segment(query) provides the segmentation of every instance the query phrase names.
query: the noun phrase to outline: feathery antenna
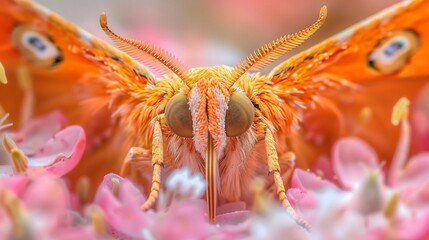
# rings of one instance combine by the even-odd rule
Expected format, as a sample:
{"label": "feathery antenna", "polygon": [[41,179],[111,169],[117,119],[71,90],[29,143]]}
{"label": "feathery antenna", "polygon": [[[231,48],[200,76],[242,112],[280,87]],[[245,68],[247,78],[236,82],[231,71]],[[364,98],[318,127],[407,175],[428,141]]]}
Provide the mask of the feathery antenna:
{"label": "feathery antenna", "polygon": [[164,75],[167,72],[172,72],[176,75],[190,88],[190,84],[184,72],[184,68],[180,61],[171,54],[164,50],[158,47],[152,45],[143,41],[136,40],[130,39],[120,36],[112,31],[109,27],[107,21],[107,17],[104,11],[100,16],[100,25],[103,30],[120,49],[129,55],[142,63],[147,66]]}
{"label": "feathery antenna", "polygon": [[282,36],[276,40],[264,45],[260,48],[249,55],[238,64],[233,71],[232,76],[228,88],[232,87],[234,84],[240,77],[251,69],[257,70],[271,63],[279,58],[289,51],[298,46],[311,36],[315,32],[319,29],[324,22],[326,18],[327,14],[327,10],[326,6],[323,6],[320,11],[318,20],[313,24],[309,27],[297,33],[289,35]]}

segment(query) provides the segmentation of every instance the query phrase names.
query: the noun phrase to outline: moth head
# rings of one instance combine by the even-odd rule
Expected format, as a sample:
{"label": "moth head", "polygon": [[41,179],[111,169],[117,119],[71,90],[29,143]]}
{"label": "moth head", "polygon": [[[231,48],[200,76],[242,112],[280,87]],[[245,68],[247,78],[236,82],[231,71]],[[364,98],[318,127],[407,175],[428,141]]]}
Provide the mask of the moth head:
{"label": "moth head", "polygon": [[206,76],[194,84],[188,93],[180,92],[174,95],[167,103],[164,114],[166,122],[170,130],[178,136],[186,138],[192,138],[196,149],[200,154],[204,155],[207,145],[208,136],[212,136],[218,156],[221,156],[228,138],[240,137],[248,132],[254,122],[255,112],[255,108],[252,102],[245,92],[239,90],[230,92],[225,86],[225,79],[216,78],[216,74],[210,74],[210,72],[215,72],[222,67],[212,67],[209,72],[207,68],[191,70],[190,76],[201,75],[201,71],[205,71]]}
{"label": "moth head", "polygon": [[325,5],[320,11],[319,19],[311,26],[295,34],[287,35],[263,46],[250,55],[233,68],[222,66],[185,71],[183,65],[174,57],[166,51],[145,42],[126,38],[118,35],[109,29],[105,13],[100,16],[100,26],[119,48],[145,65],[158,70],[161,74],[172,73],[178,81],[183,82],[182,87],[174,96],[169,99],[164,112],[167,125],[171,131],[180,137],[193,139],[196,150],[203,155],[207,149],[208,139],[213,138],[215,148],[219,156],[226,145],[228,138],[240,137],[251,129],[255,116],[255,107],[248,95],[236,84],[240,79],[244,80],[250,70],[257,70],[276,60],[287,52],[300,44],[314,33],[322,25],[326,18],[327,11]]}
{"label": "moth head", "polygon": [[[254,120],[255,109],[251,101],[244,93],[234,92],[229,96],[229,100],[227,104],[227,108],[224,121],[225,129],[225,133],[227,137],[236,137],[246,132],[251,126]],[[193,137],[193,120],[188,98],[184,93],[178,93],[168,101],[165,111],[165,116],[167,124],[174,133],[181,137],[189,138]]]}

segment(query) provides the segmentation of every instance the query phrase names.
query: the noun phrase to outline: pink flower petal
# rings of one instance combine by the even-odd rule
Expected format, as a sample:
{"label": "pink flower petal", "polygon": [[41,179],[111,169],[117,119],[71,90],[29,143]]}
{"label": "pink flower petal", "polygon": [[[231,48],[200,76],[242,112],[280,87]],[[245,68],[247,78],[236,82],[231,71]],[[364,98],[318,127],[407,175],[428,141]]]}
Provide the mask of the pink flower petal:
{"label": "pink flower petal", "polygon": [[297,188],[302,189],[306,191],[318,191],[324,188],[333,188],[337,189],[337,188],[332,182],[325,180],[311,172],[300,169],[295,169],[293,175],[292,174],[291,187],[293,188]]}
{"label": "pink flower petal", "polygon": [[[21,130],[16,133],[9,133],[19,148],[27,156],[28,160],[27,174],[31,176],[41,175],[47,173],[60,176],[64,175],[73,169],[79,162],[84,152],[86,143],[86,137],[83,129],[79,126],[70,126],[64,129],[65,121],[64,115],[59,111],[55,111],[34,119],[27,123]],[[0,175],[7,176],[14,175],[13,169],[9,166],[0,166]]]}
{"label": "pink flower petal", "polygon": [[[246,203],[244,202],[233,202],[229,203],[223,204],[219,206],[218,206],[217,210],[217,214],[219,215],[233,212],[244,211],[246,210]],[[205,202],[204,204],[206,204]]]}
{"label": "pink flower petal", "polygon": [[333,166],[334,170],[338,177],[338,179],[342,186],[349,189],[353,187],[360,182],[367,176],[369,171],[373,169],[377,169],[378,158],[374,149],[364,141],[359,138],[355,137],[349,137],[347,138],[343,138],[336,142],[333,147],[332,152],[332,156]]}
{"label": "pink flower petal", "polygon": [[[135,205],[139,207],[144,203],[146,199],[145,197],[139,189],[127,179],[112,173],[108,173],[110,174],[105,175],[103,180],[99,188],[101,188],[104,186],[111,191],[114,189],[114,181],[119,181],[119,190],[118,195],[119,193],[118,199],[126,201],[131,200],[129,203],[132,204],[129,206],[133,206]],[[120,187],[124,184],[125,188]]]}
{"label": "pink flower petal", "polygon": [[70,226],[71,222],[71,218],[68,213],[70,205],[70,196],[66,186],[61,179],[50,176],[41,176],[30,183],[22,197],[27,209],[30,213],[30,218],[33,219],[32,225],[33,227],[33,231],[42,239],[52,233],[57,229],[64,227]]}
{"label": "pink flower petal", "polygon": [[21,196],[28,184],[30,180],[27,176],[23,176],[17,175],[19,176],[9,176],[11,177],[0,178],[0,189],[5,188],[13,192],[18,196]]}
{"label": "pink flower petal", "polygon": [[[96,195],[94,202],[102,208],[105,213],[107,223],[109,224],[111,233],[120,238],[137,238],[141,237],[141,231],[146,228],[150,228],[152,225],[152,221],[149,215],[141,210],[140,207],[144,202],[145,198],[137,188],[128,180],[114,174],[107,174],[102,183],[98,189]],[[115,196],[112,191],[113,187],[113,179],[119,182],[118,196]]]}
{"label": "pink flower petal", "polygon": [[397,184],[398,188],[404,188],[412,186],[415,186],[429,182],[429,153],[421,153],[416,155],[411,158],[399,177]]}
{"label": "pink flower petal", "polygon": [[426,215],[419,219],[411,218],[404,219],[400,219],[391,225],[394,226],[383,228],[378,228],[368,231],[362,239],[378,240],[381,239],[407,239],[420,240],[424,240],[428,239],[429,233],[429,217],[426,213]]}
{"label": "pink flower petal", "polygon": [[338,179],[334,171],[331,160],[329,157],[325,155],[320,155],[316,160],[311,169],[311,171],[315,173],[316,175],[321,177],[331,182],[337,183],[337,179]]}
{"label": "pink flower petal", "polygon": [[303,190],[298,188],[289,188],[287,191],[286,195],[287,195],[289,201],[294,208],[299,209],[312,208],[316,206],[317,204],[317,200],[310,194]]}
{"label": "pink flower petal", "polygon": [[316,199],[311,194],[311,192],[319,191],[325,188],[329,188],[338,189],[333,183],[322,179],[311,172],[305,171],[301,169],[295,169],[292,177],[291,184],[291,188],[287,191],[287,195],[291,204],[299,208],[314,207],[316,206]]}
{"label": "pink flower petal", "polygon": [[427,183],[410,186],[409,186],[405,188],[400,191],[400,199],[410,207],[416,209],[420,212],[426,211],[429,207],[429,182],[425,182]]}
{"label": "pink flower petal", "polygon": [[35,174],[35,175],[47,172],[59,176],[63,176],[74,168],[80,160],[84,152],[86,143],[86,139],[84,131],[80,126],[69,126],[56,134],[51,138],[34,153],[34,155],[29,156],[28,169],[28,174]]}
{"label": "pink flower petal", "polygon": [[401,198],[403,201],[407,202],[408,205],[416,207],[423,206],[429,206],[429,178],[428,174],[429,168],[429,153],[421,153],[416,155],[411,158],[400,176],[399,176],[396,188],[400,190]]}
{"label": "pink flower petal", "polygon": [[421,240],[425,240],[428,238],[429,234],[429,216],[427,216],[422,219],[414,219],[410,218],[405,221],[399,226],[395,226],[395,237],[398,239],[408,239]]}
{"label": "pink flower petal", "polygon": [[418,140],[413,142],[419,147],[421,147],[426,150],[429,150],[429,92],[429,84],[427,84],[421,91],[417,97],[416,102],[413,106],[411,113],[411,118],[413,133],[413,137]]}
{"label": "pink flower petal", "polygon": [[58,111],[54,111],[49,113],[42,116],[36,118],[24,125],[22,129],[13,135],[13,140],[17,143],[18,147],[22,150],[28,155],[35,153],[40,148],[61,129],[65,126],[66,120],[65,116],[62,112]]}
{"label": "pink flower petal", "polygon": [[170,206],[169,210],[165,216],[159,219],[159,220],[152,230],[157,239],[207,239],[214,230],[212,225],[209,224],[207,218],[205,214],[205,209],[199,204],[194,204],[191,200],[190,202],[182,203],[175,205]]}
{"label": "pink flower petal", "polygon": [[[218,228],[219,232],[212,234],[212,239],[222,239],[227,240],[244,239],[242,240],[249,239],[247,240],[253,239],[249,237],[252,226],[252,222],[250,216],[250,212],[244,212],[244,211],[237,214],[240,215],[235,217],[245,217],[247,221],[232,221],[236,223],[234,224],[223,225],[220,229]],[[219,221],[223,221],[220,218]]]}
{"label": "pink flower petal", "polygon": [[62,229],[59,231],[53,234],[51,239],[64,240],[77,240],[75,239],[84,240],[96,240],[103,239],[95,233],[92,226],[85,226],[83,227],[71,227],[66,229]]}
{"label": "pink flower petal", "polygon": [[249,219],[251,212],[247,210],[243,210],[241,211],[237,211],[220,214],[216,216],[216,223],[220,225],[220,226],[231,225],[237,225],[243,223],[247,220]]}
{"label": "pink flower petal", "polygon": [[415,142],[417,146],[424,148],[422,149],[428,150],[429,148],[429,112],[427,112],[420,110],[418,110],[412,113],[413,129],[413,135],[418,140],[416,141]]}

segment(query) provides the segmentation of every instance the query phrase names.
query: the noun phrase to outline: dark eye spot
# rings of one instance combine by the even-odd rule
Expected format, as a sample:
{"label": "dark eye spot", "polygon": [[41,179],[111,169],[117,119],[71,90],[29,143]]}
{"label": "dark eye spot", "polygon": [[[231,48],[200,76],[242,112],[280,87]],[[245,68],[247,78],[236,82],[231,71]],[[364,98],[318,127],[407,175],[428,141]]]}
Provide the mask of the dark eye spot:
{"label": "dark eye spot", "polygon": [[420,43],[419,35],[415,31],[408,29],[403,30],[398,30],[391,32],[385,37],[375,44],[373,51],[368,54],[368,58],[367,60],[368,66],[375,70],[384,74],[391,74],[395,73],[399,71],[408,63],[410,59],[418,49]]}
{"label": "dark eye spot", "polygon": [[403,42],[405,41],[395,41],[393,42],[387,46],[385,50],[384,49],[384,54],[387,56],[392,56],[400,50],[403,49],[406,43]]}
{"label": "dark eye spot", "polygon": [[52,38],[44,33],[25,25],[17,25],[13,30],[11,34],[13,42],[15,46],[28,61],[36,65],[43,67],[53,67],[61,63],[63,59],[63,56],[60,50],[55,43]]}
{"label": "dark eye spot", "polygon": [[43,51],[47,49],[47,46],[38,38],[34,36],[30,36],[27,40],[28,43],[36,49],[40,51]]}
{"label": "dark eye spot", "polygon": [[55,66],[62,62],[63,61],[63,57],[60,55],[58,56],[54,59],[53,67],[54,66]]}

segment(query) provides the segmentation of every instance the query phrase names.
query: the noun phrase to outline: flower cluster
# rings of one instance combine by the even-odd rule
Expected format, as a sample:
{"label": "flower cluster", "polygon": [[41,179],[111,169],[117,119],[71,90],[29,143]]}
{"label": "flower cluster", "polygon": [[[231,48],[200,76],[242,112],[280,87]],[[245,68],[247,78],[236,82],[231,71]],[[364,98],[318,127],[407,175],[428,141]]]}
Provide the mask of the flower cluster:
{"label": "flower cluster", "polygon": [[[382,167],[374,149],[362,139],[355,137],[349,137],[338,140],[333,147],[330,159],[326,157],[319,158],[318,169],[319,176],[314,173],[297,169],[293,174],[291,187],[287,194],[293,204],[299,211],[314,227],[312,234],[316,235],[324,239],[426,239],[429,235],[429,174],[429,152],[424,152],[408,158],[411,135],[410,125],[408,121],[408,100],[402,98],[396,105],[393,114],[392,123],[401,125],[401,135],[396,151],[389,167]],[[320,175],[330,176],[330,180],[322,180]]]}

